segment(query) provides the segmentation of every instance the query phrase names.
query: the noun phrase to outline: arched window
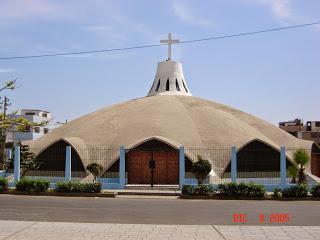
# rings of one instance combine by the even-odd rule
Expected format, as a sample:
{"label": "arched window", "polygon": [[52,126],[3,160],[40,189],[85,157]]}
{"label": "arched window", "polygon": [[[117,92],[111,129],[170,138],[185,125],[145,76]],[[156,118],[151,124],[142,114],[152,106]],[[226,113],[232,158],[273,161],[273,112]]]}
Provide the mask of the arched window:
{"label": "arched window", "polygon": [[157,86],[155,91],[157,92],[159,90],[160,84],[160,80],[159,78]]}
{"label": "arched window", "polygon": [[183,86],[186,92],[188,93],[188,91],[186,87],[183,79],[182,80]]}
{"label": "arched window", "polygon": [[176,90],[179,91],[180,91],[180,89],[179,84],[177,78],[176,81]]}
{"label": "arched window", "polygon": [[168,77],[166,84],[166,91],[169,91],[169,79]]}

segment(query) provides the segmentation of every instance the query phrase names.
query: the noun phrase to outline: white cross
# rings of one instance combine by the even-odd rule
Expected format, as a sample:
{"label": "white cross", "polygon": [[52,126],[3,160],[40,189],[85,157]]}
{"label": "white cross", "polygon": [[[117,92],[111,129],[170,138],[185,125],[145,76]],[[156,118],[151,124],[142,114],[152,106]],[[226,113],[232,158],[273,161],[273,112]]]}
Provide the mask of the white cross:
{"label": "white cross", "polygon": [[179,40],[175,40],[171,38],[171,33],[168,33],[168,39],[166,40],[160,40],[160,43],[163,43],[168,44],[168,60],[171,60],[171,45],[177,43],[181,42]]}

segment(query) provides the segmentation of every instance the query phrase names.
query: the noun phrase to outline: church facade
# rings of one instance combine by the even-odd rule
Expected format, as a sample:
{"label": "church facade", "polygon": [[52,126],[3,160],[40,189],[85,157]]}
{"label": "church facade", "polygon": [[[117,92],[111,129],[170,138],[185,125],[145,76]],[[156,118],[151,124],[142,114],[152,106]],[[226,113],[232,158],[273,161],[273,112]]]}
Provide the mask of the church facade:
{"label": "church facade", "polygon": [[[238,168],[245,166],[251,171],[279,171],[279,161],[280,147],[284,145],[287,149],[287,165],[293,164],[293,153],[290,149],[304,148],[309,150],[312,158],[309,168],[309,174],[320,175],[320,170],[312,167],[319,166],[319,146],[313,142],[299,139],[263,120],[244,112],[222,104],[193,96],[188,86],[181,63],[171,60],[171,45],[172,41],[171,35],[167,41],[169,48],[168,59],[158,64],[157,71],[152,85],[146,97],[131,100],[101,109],[74,120],[54,130],[45,136],[35,141],[26,142],[44,163],[41,168],[45,171],[55,171],[63,168],[65,163],[65,152],[58,149],[64,149],[68,144],[72,149],[72,170],[82,173],[81,177],[86,178],[88,174],[86,168],[88,164],[99,161],[103,163],[104,170],[101,177],[109,177],[114,173],[119,172],[119,162],[120,154],[118,150],[120,146],[125,146],[127,184],[150,184],[150,178],[156,184],[179,184],[179,148],[184,145],[185,151],[185,171],[190,172],[192,162],[196,161],[199,154],[191,149],[201,149],[201,153],[214,164],[213,168],[218,170],[214,174],[218,179],[230,171],[230,151],[222,151],[218,154],[210,154],[211,149],[231,149],[232,145],[236,147],[239,163]],[[116,149],[114,151],[100,152],[93,150],[104,148]]]}

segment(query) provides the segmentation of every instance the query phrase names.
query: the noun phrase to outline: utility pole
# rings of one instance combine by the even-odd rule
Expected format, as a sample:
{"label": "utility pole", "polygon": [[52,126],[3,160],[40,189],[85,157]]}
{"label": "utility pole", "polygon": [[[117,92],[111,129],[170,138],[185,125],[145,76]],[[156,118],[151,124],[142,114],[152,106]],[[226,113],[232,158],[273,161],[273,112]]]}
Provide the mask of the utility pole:
{"label": "utility pole", "polygon": [[7,108],[9,105],[10,107],[9,101],[9,97],[8,99],[5,95],[3,103],[3,112],[4,116],[6,116]]}
{"label": "utility pole", "polygon": [[[6,139],[6,133],[4,129],[2,129],[0,138],[1,143],[0,156],[1,159],[0,160],[1,165],[0,168],[5,169],[6,161],[5,151]],[[7,111],[8,106],[10,106],[9,99],[8,97],[4,96],[2,111],[3,109],[3,119],[5,122]]]}

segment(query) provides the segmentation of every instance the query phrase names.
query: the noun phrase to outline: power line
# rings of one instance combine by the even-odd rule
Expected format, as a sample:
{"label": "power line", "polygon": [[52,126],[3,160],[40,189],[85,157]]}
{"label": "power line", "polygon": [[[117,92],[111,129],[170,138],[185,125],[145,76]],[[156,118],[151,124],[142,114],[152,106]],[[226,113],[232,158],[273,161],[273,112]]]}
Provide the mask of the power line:
{"label": "power line", "polygon": [[[137,49],[149,48],[162,46],[167,44],[151,44],[149,45],[144,45],[127,47],[119,48],[104,49],[87,51],[74,52],[60,53],[47,54],[35,55],[17,56],[5,57],[0,57],[0,60],[24,59],[34,58],[51,57],[61,56],[76,55],[78,55],[95,53],[112,52],[119,51],[123,51]],[[238,37],[252,35],[265,33],[270,32],[286,30],[290,29],[306,27],[320,24],[320,21],[316,22],[308,23],[305,24],[295,25],[284,27],[274,28],[261,30],[257,31],[249,32],[234,34],[220,36],[205,38],[182,41],[178,43],[173,43],[176,44],[185,44],[199,42],[215,40],[221,39]]]}

